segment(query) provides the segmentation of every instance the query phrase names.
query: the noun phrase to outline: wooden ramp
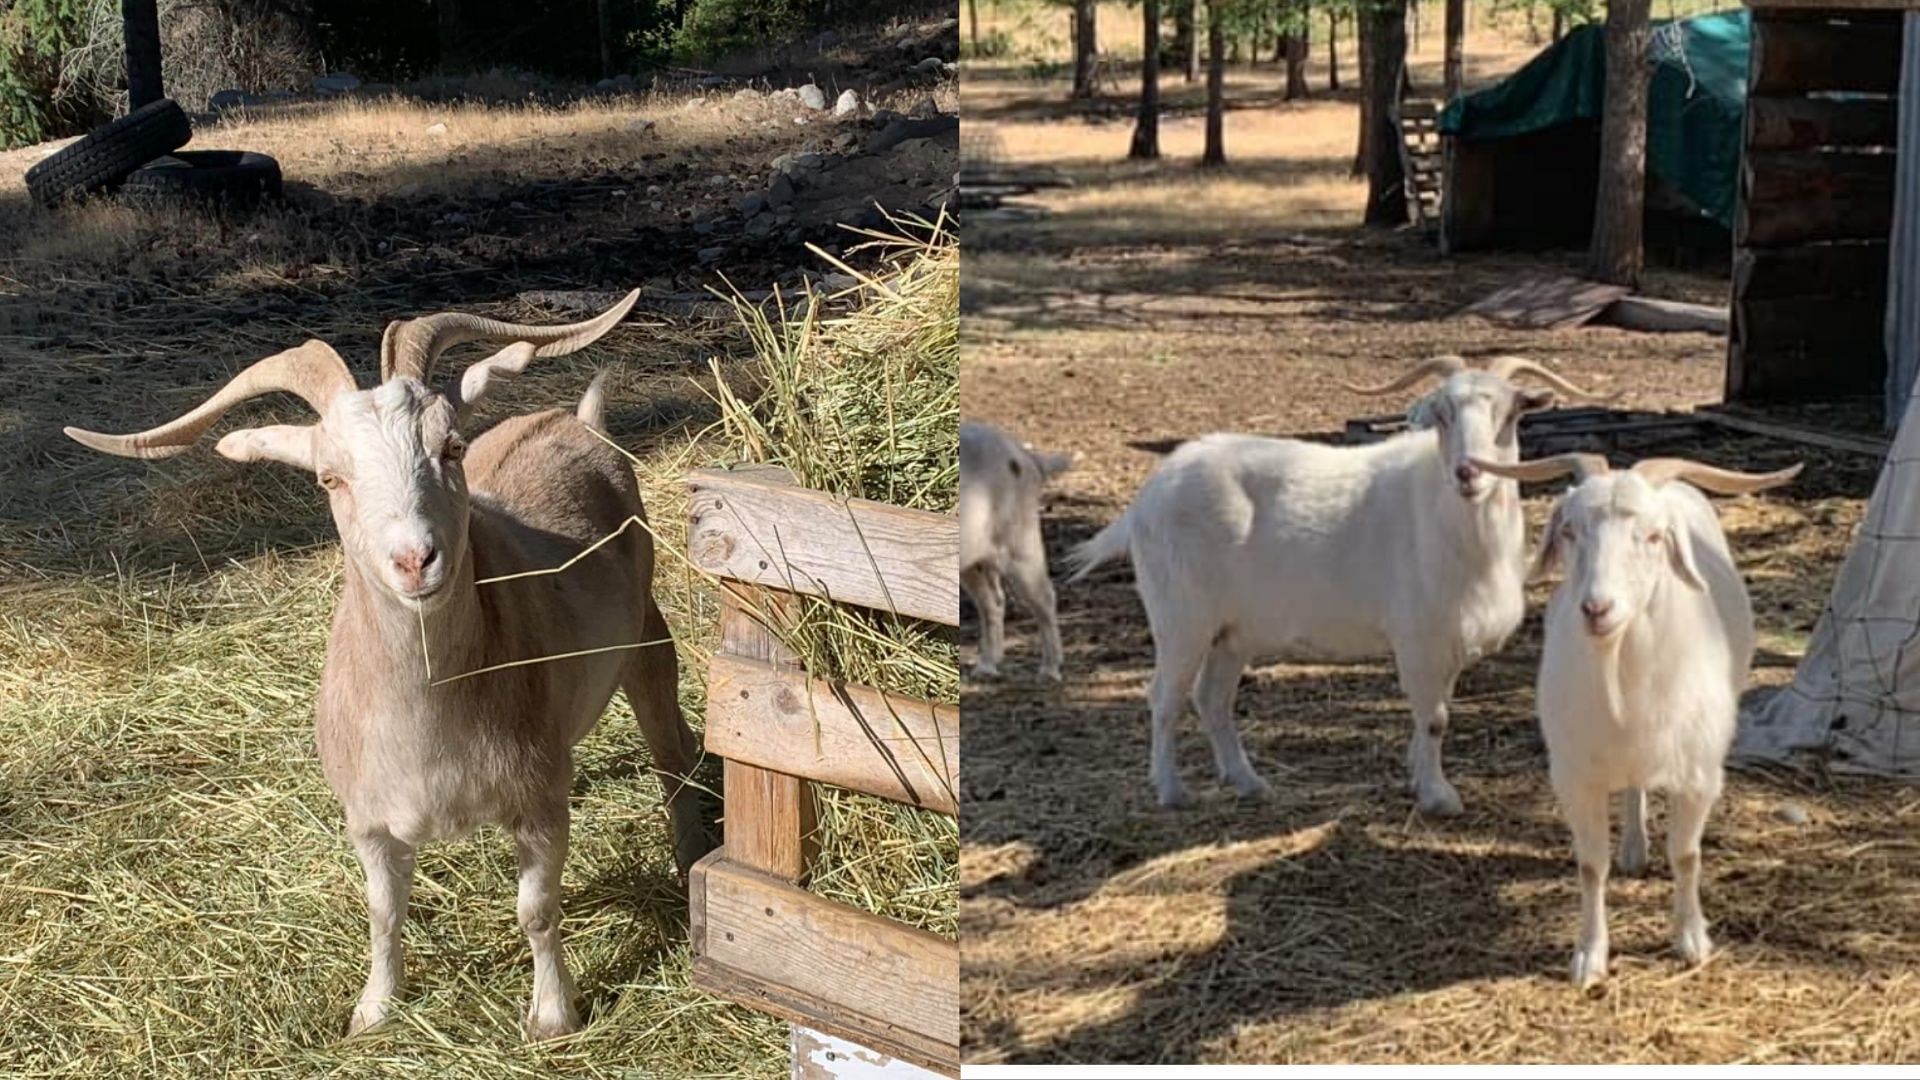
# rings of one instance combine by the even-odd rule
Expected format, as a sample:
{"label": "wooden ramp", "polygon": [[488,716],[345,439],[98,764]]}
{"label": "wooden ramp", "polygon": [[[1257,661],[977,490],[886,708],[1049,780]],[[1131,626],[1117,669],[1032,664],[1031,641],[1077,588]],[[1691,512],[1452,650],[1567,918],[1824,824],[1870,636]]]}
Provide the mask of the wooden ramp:
{"label": "wooden ramp", "polygon": [[1439,226],[1443,182],[1443,154],[1438,125],[1441,103],[1427,100],[1406,100],[1398,103],[1397,121],[1400,132],[1400,148],[1409,210],[1416,225],[1424,229]]}

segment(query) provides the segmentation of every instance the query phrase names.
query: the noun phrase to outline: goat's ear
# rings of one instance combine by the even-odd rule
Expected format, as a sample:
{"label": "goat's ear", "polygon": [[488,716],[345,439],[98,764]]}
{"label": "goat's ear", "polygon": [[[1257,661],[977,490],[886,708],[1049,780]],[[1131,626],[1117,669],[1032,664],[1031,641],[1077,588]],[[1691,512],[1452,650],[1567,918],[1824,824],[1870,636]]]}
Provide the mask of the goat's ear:
{"label": "goat's ear", "polygon": [[1538,583],[1551,579],[1560,573],[1563,556],[1560,534],[1565,521],[1563,510],[1564,504],[1556,504],[1544,531],[1539,549],[1528,573],[1528,583]]}
{"label": "goat's ear", "polygon": [[1413,402],[1409,407],[1407,414],[1408,427],[1415,429],[1428,429],[1437,426],[1439,419],[1437,394],[1429,394]]}
{"label": "goat's ear", "polygon": [[1706,584],[1700,572],[1694,556],[1691,531],[1681,522],[1670,521],[1666,529],[1664,538],[1671,567],[1680,580],[1694,590],[1704,592]]}
{"label": "goat's ear", "polygon": [[310,471],[314,470],[313,425],[272,425],[233,431],[221,438],[215,448],[218,453],[232,460],[245,462],[265,460],[276,461]]}
{"label": "goat's ear", "polygon": [[1515,412],[1525,413],[1543,410],[1552,406],[1558,400],[1555,391],[1548,389],[1518,389],[1515,394]]}

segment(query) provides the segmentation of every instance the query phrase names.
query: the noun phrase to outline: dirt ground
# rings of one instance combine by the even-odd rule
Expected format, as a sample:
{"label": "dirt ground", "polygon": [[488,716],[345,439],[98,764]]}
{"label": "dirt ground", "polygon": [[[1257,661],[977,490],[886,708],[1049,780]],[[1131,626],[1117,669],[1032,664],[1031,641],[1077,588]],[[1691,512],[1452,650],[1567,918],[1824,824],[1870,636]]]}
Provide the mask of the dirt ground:
{"label": "dirt ground", "polygon": [[[968,686],[962,869],[965,1058],[970,1062],[1893,1062],[1920,1054],[1913,968],[1920,955],[1920,797],[1910,787],[1803,772],[1737,771],[1707,831],[1704,897],[1719,952],[1702,970],[1683,970],[1667,942],[1667,863],[1657,851],[1649,877],[1610,886],[1614,973],[1604,995],[1582,996],[1566,984],[1578,891],[1532,711],[1542,588],[1516,641],[1462,679],[1446,754],[1468,812],[1446,822],[1421,819],[1404,787],[1409,719],[1388,665],[1259,665],[1248,672],[1237,710],[1251,760],[1276,787],[1271,801],[1244,804],[1216,784],[1196,719],[1182,721],[1179,761],[1199,800],[1190,810],[1158,810],[1146,780],[1151,640],[1126,567],[1060,590],[1066,683],[1039,683],[1030,620],[1012,616],[1006,680]],[[1351,99],[1276,105],[1272,69],[1234,75],[1225,172],[1198,171],[1199,119],[1179,103],[1163,131],[1165,162],[1122,164],[1129,123],[1062,109],[1063,88],[1007,63],[966,68],[963,109],[990,118],[1008,159],[1058,164],[1079,186],[1029,200],[1053,212],[1038,223],[968,228],[961,400],[967,413],[1078,460],[1051,495],[1042,526],[1055,558],[1117,516],[1158,460],[1137,445],[1224,429],[1284,435],[1338,430],[1347,418],[1397,412],[1409,399],[1367,400],[1338,389],[1434,353],[1529,355],[1636,408],[1681,408],[1719,399],[1724,341],[1703,335],[1504,330],[1455,312],[1519,273],[1575,266],[1572,256],[1487,255],[1445,260],[1415,234],[1357,230],[1363,188],[1345,178],[1354,125]],[[1746,437],[1660,444],[1656,449],[1749,469],[1807,460],[1807,475],[1781,491],[1721,503],[1722,518],[1752,590],[1761,640],[1755,684],[1788,681],[1877,473],[1872,460]],[[1704,301],[1724,294],[1714,277],[1653,273],[1646,291]],[[1528,519],[1538,529],[1547,501],[1529,490]],[[963,628],[963,664],[972,662],[972,623]],[[1437,58],[1417,55],[1416,83]]]}

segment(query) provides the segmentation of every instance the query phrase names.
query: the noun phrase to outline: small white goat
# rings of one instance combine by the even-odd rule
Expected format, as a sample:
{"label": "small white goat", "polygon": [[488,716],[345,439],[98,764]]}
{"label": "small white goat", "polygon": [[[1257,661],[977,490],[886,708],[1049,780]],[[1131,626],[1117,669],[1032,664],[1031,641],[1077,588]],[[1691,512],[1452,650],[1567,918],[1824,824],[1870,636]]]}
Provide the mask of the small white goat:
{"label": "small white goat", "polygon": [[1355,392],[1387,394],[1436,375],[1445,380],[1409,412],[1415,429],[1371,446],[1347,447],[1220,433],[1186,443],[1167,457],[1122,517],[1072,553],[1076,581],[1105,561],[1130,553],[1155,642],[1150,775],[1160,802],[1171,807],[1188,799],[1174,763],[1173,727],[1189,694],[1207,729],[1220,777],[1244,796],[1257,798],[1270,790],[1247,761],[1232,714],[1241,674],[1249,660],[1264,654],[1349,661],[1391,653],[1414,716],[1408,763],[1418,806],[1431,815],[1459,814],[1460,797],[1444,776],[1440,750],[1455,682],[1465,667],[1501,647],[1523,618],[1524,526],[1516,484],[1487,475],[1472,459],[1516,460],[1520,415],[1552,404],[1553,391],[1522,391],[1509,380],[1529,374],[1576,398],[1592,396],[1547,369],[1518,357],[1498,357],[1477,371],[1455,356],[1422,361],[1388,384]]}
{"label": "small white goat", "polygon": [[1480,461],[1486,471],[1518,480],[1541,481],[1576,472],[1580,479],[1556,504],[1532,572],[1537,579],[1571,563],[1548,605],[1538,687],[1538,708],[1556,797],[1573,835],[1582,898],[1580,931],[1571,966],[1572,982],[1584,989],[1605,979],[1610,954],[1604,908],[1609,844],[1608,805],[1612,792],[1624,792],[1621,869],[1636,874],[1646,865],[1645,789],[1664,790],[1670,799],[1667,850],[1674,881],[1674,947],[1689,964],[1703,963],[1712,949],[1699,900],[1701,833],[1722,788],[1724,759],[1735,733],[1739,697],[1747,682],[1754,642],[1750,600],[1712,506],[1696,487],[1723,494],[1761,491],[1790,481],[1801,467],[1760,475],[1733,472],[1682,459],[1647,459],[1618,474],[1597,454],[1567,454],[1516,464]]}
{"label": "small white goat", "polygon": [[[686,782],[700,751],[678,708],[676,654],[651,591],[654,555],[650,533],[626,523],[645,514],[630,464],[590,429],[604,429],[598,380],[573,415],[556,409],[504,420],[468,445],[458,428],[496,380],[519,373],[532,358],[576,352],[612,328],[634,304],[637,292],[594,320],[563,326],[519,326],[452,312],[392,323],[382,342],[382,384],[360,391],[338,353],[319,340],[256,362],[190,414],[141,434],[110,436],[68,427],[68,435],[97,451],[139,458],[168,457],[186,450],[233,406],[276,390],[297,393],[320,415],[317,423],[236,430],[219,439],[217,452],[239,461],[274,460],[313,471],[328,494],[347,560],[315,710],[318,753],[366,872],[372,947],[371,971],[348,1030],[354,1034],[384,1020],[403,975],[401,935],[418,845],[495,824],[514,835],[519,861],[518,919],[531,944],[535,971],[526,1035],[537,1040],[574,1031],[580,1024],[559,938],[561,872],[567,849],[573,745],[594,726],[617,686],[625,689],[669,797],[676,858],[683,870],[708,848],[696,791]],[[428,387],[434,361],[446,348],[472,341],[506,345],[442,391]],[[555,568],[623,527],[624,532],[564,572],[476,585],[483,579]],[[496,665],[592,650],[591,655],[471,674]]]}
{"label": "small white goat", "polygon": [[1046,679],[1059,680],[1062,655],[1054,597],[1040,525],[1040,504],[1045,483],[1070,468],[1070,457],[1036,452],[989,425],[972,422],[961,424],[959,514],[961,525],[961,582],[981,614],[982,632],[975,677],[997,677],[1004,649],[1005,590],[1007,586],[1040,623],[1042,654],[1040,673]]}

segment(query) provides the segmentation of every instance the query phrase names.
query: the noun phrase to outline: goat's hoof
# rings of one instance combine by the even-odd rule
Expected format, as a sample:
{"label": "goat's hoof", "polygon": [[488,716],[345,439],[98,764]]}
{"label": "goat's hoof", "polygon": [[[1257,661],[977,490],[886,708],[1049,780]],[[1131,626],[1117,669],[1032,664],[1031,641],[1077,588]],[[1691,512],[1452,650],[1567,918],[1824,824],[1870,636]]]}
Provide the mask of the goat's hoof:
{"label": "goat's hoof", "polygon": [[1273,793],[1272,785],[1256,774],[1249,773],[1238,777],[1223,777],[1224,780],[1232,786],[1240,798],[1251,801],[1261,801],[1270,798]]}
{"label": "goat's hoof", "polygon": [[1063,682],[1062,672],[1058,665],[1049,665],[1039,668],[1039,676],[1042,680],[1056,683]]}
{"label": "goat's hoof", "polygon": [[389,1012],[389,1001],[363,999],[357,1005],[351,1017],[347,1030],[347,1036],[352,1037],[376,1027],[385,1021]]}
{"label": "goat's hoof", "polygon": [[1462,800],[1452,785],[1443,781],[1438,786],[1418,793],[1417,804],[1421,814],[1432,817],[1459,817],[1464,811]]}
{"label": "goat's hoof", "polygon": [[1705,963],[1712,953],[1712,945],[1703,922],[1695,925],[1680,928],[1674,935],[1674,947],[1686,964],[1692,968]]}
{"label": "goat's hoof", "polygon": [[1176,781],[1171,784],[1159,787],[1157,793],[1158,804],[1165,809],[1180,809],[1192,805],[1191,795],[1184,785]]}
{"label": "goat's hoof", "polygon": [[575,1009],[570,1004],[560,1009],[550,1009],[545,1012],[531,1011],[527,1016],[525,1030],[526,1039],[531,1042],[539,1042],[570,1035],[580,1030],[582,1025]]}
{"label": "goat's hoof", "polygon": [[1608,959],[1608,950],[1604,946],[1596,948],[1577,948],[1572,959],[1570,977],[1575,988],[1582,991],[1589,991],[1601,985],[1607,977]]}
{"label": "goat's hoof", "polygon": [[976,664],[970,674],[971,681],[980,682],[990,682],[997,681],[1000,675],[998,667]]}

